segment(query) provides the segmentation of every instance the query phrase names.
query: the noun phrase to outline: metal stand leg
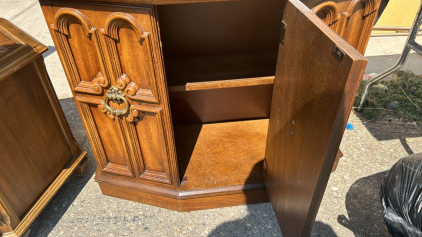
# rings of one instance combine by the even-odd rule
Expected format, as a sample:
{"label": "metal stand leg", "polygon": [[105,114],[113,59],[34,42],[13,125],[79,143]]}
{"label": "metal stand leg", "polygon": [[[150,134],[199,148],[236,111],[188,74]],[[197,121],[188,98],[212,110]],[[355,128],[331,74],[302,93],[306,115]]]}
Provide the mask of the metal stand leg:
{"label": "metal stand leg", "polygon": [[415,42],[415,39],[418,33],[418,29],[419,29],[422,23],[422,4],[421,4],[413,24],[411,30],[400,58],[396,64],[392,67],[384,71],[377,76],[369,80],[365,86],[362,96],[360,104],[357,111],[361,111],[369,93],[369,89],[377,82],[383,79],[390,74],[400,69],[405,63],[409,55],[411,49],[417,53],[422,56],[422,46]]}

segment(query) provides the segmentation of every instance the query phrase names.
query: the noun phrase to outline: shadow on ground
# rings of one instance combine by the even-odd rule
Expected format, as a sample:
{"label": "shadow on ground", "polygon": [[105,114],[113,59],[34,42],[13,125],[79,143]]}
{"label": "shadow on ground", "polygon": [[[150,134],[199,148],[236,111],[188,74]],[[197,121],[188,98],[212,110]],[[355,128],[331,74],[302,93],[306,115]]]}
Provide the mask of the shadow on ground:
{"label": "shadow on ground", "polygon": [[[233,236],[282,236],[276,217],[271,204],[269,203],[261,204],[247,205],[248,213],[246,217],[221,224],[214,229],[209,235],[211,237],[222,236],[220,237]],[[316,221],[314,224],[311,235],[312,236],[336,237],[337,236],[330,226],[322,222]],[[262,162],[258,162],[252,169],[262,169]],[[255,180],[251,175],[245,183],[253,183],[250,181]],[[251,196],[246,196],[246,203],[250,203],[247,198]]]}
{"label": "shadow on ground", "polygon": [[[88,153],[87,174],[83,177],[72,176],[63,186],[53,198],[30,227],[31,231],[30,236],[48,236],[89,180],[95,174],[96,162],[73,98],[59,100],[60,102],[73,134],[76,140]],[[350,230],[357,236],[389,236],[386,228],[383,222],[382,212],[379,197],[379,191],[381,182],[387,171],[368,176],[357,180],[349,189],[346,196],[347,217],[343,215],[337,217],[339,223]],[[248,215],[242,219],[238,219],[224,223],[216,227],[208,236],[281,236],[279,227],[272,208],[271,204],[267,203],[259,204],[247,205]],[[411,130],[414,126],[410,126],[408,131],[406,127],[404,133],[401,129],[394,133],[395,126],[387,124],[384,131],[380,132],[374,126],[378,124],[365,123],[373,135],[380,140],[397,139],[419,136],[419,132],[415,135]],[[331,226],[325,223],[317,221],[314,225],[311,236],[337,237]]]}
{"label": "shadow on ground", "polygon": [[[219,236],[223,237],[230,236],[282,236],[276,220],[274,215],[269,222],[263,223],[268,217],[260,215],[259,212],[264,208],[270,208],[272,209],[271,205],[265,205],[259,204],[257,205],[248,205],[249,215],[242,219],[228,222],[220,225],[216,228],[210,233],[209,237]],[[312,230],[311,236],[337,237],[337,236],[331,226],[319,221],[316,221]],[[256,223],[263,226],[256,228],[250,223],[255,223],[258,221],[262,223]],[[263,231],[255,231],[261,229],[267,229]]]}
{"label": "shadow on ground", "polygon": [[367,121],[359,114],[357,114],[359,118],[373,137],[379,141],[398,139],[402,145],[405,150],[409,155],[414,154],[406,140],[407,138],[411,138],[422,137],[422,131],[420,127],[416,125],[409,122],[404,122],[400,120],[399,116],[392,112],[386,112],[374,121]]}
{"label": "shadow on ground", "polygon": [[348,217],[340,214],[337,219],[339,224],[340,224],[352,231],[357,236],[390,236],[384,223],[384,222],[380,200],[380,189],[382,180],[388,171],[384,171],[373,175],[362,178],[354,182],[347,192],[345,201]]}
{"label": "shadow on ground", "polygon": [[[254,205],[247,205],[248,211],[248,215],[244,218],[224,223],[215,228],[209,235],[209,237],[244,236],[282,236],[282,235],[280,230],[271,205],[269,204],[256,204]],[[312,231],[311,236],[316,237],[322,236],[327,237],[338,237],[333,230],[329,225],[319,221],[315,221]]]}
{"label": "shadow on ground", "polygon": [[66,181],[62,187],[52,199],[36,219],[29,228],[31,231],[29,237],[49,236],[48,235],[56,225],[72,203],[95,172],[96,162],[81,120],[73,98],[69,98],[65,99],[61,99],[60,102],[74,137],[77,142],[84,150],[88,152],[87,158],[86,173],[84,177],[73,175]]}
{"label": "shadow on ground", "polygon": [[55,52],[56,52],[56,48],[53,46],[48,46],[48,49],[43,55],[44,58],[48,58],[47,57]]}

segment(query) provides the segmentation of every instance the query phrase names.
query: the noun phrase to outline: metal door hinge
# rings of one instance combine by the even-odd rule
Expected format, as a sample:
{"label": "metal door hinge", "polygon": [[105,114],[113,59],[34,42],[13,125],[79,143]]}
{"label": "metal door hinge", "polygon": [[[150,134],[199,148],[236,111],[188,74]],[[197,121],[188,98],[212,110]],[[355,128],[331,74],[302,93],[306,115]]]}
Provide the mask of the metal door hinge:
{"label": "metal door hinge", "polygon": [[263,166],[264,174],[267,174],[267,170],[268,166],[266,158],[264,158],[264,162]]}
{"label": "metal door hinge", "polygon": [[344,51],[340,49],[337,45],[335,45],[333,51],[333,52],[337,57],[337,58],[341,60],[341,58],[342,60],[345,54]]}
{"label": "metal door hinge", "polygon": [[285,32],[287,27],[287,25],[282,19],[282,28],[280,34],[280,42],[284,45]]}

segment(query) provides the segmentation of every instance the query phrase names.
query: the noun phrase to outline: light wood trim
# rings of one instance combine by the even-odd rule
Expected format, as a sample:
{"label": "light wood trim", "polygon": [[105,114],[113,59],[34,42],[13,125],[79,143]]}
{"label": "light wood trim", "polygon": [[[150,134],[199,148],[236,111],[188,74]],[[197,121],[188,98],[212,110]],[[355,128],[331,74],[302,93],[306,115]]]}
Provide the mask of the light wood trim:
{"label": "light wood trim", "polygon": [[135,190],[152,195],[156,195],[169,198],[180,200],[184,200],[225,195],[237,193],[242,193],[249,190],[254,190],[265,189],[264,183],[262,183],[235,185],[226,186],[210,188],[198,189],[182,191],[184,190],[173,190],[166,188],[148,185],[147,184],[131,182],[132,181],[120,179],[118,184],[115,183],[116,177],[112,175],[105,174],[101,174],[96,176],[95,180],[100,184],[105,184],[126,189]]}
{"label": "light wood trim", "polygon": [[27,213],[19,224],[15,229],[13,233],[7,233],[3,234],[3,237],[16,236],[22,236],[31,224],[61,187],[70,176],[86,155],[88,153],[83,150],[77,158],[73,158],[52,183],[45,191],[38,200]]}
{"label": "light wood trim", "polygon": [[249,78],[243,79],[225,80],[200,82],[188,83],[183,86],[169,86],[169,92],[190,91],[202,90],[215,89],[225,88],[242,87],[248,86],[265,85],[274,84],[274,76],[267,77]]}
{"label": "light wood trim", "polygon": [[12,228],[13,226],[17,226],[20,221],[19,218],[1,191],[0,192],[0,234],[6,232],[14,230]]}

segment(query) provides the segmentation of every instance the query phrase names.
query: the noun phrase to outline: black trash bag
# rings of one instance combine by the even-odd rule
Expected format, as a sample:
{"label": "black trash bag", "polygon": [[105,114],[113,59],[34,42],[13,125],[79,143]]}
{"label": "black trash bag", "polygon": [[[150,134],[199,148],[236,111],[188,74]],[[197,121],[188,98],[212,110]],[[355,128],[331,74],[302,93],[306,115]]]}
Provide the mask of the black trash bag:
{"label": "black trash bag", "polygon": [[398,161],[388,172],[382,182],[381,191],[381,201],[384,215],[384,219],[390,234],[395,237],[422,237],[422,157],[422,153],[419,153],[405,157]]}

